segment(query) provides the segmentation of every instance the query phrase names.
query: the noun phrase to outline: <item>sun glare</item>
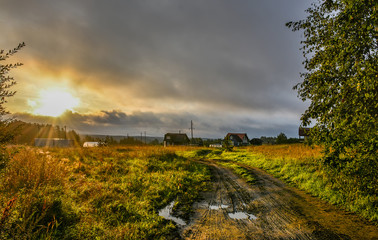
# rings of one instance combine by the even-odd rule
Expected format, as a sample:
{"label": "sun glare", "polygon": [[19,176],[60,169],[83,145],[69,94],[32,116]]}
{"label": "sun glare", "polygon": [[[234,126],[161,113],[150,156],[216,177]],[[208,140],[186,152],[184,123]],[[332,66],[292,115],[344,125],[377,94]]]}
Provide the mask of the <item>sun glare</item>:
{"label": "sun glare", "polygon": [[33,114],[40,115],[56,117],[62,114],[67,110],[72,110],[79,105],[79,99],[71,95],[67,90],[61,89],[49,89],[45,90],[41,90],[39,94],[39,98],[35,101],[28,101],[29,106],[33,107]]}

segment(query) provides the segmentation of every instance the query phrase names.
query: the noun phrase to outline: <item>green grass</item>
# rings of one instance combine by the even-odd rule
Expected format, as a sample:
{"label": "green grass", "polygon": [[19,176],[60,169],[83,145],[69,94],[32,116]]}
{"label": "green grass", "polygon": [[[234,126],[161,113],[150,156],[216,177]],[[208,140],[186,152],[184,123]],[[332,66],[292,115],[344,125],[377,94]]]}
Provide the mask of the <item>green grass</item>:
{"label": "green grass", "polygon": [[166,239],[177,234],[176,226],[170,221],[164,219],[158,215],[158,210],[175,200],[183,218],[188,218],[191,212],[192,203],[198,198],[200,191],[206,189],[210,176],[208,169],[203,165],[197,164],[175,154],[174,149],[169,150],[158,147],[104,148],[47,149],[27,148],[10,149],[12,157],[0,174],[0,239],[12,239],[17,238],[24,239]]}
{"label": "green grass", "polygon": [[218,161],[218,164],[224,167],[231,169],[233,172],[241,177],[247,182],[251,184],[253,184],[257,181],[251,171],[232,162],[224,161]]}
{"label": "green grass", "polygon": [[[311,194],[327,201],[333,204],[338,205],[348,210],[356,213],[367,219],[376,223],[378,222],[378,197],[356,189],[356,182],[359,179],[354,179],[345,174],[335,172],[328,168],[320,165],[321,156],[319,148],[313,148],[301,144],[281,145],[251,147],[235,149],[231,152],[223,151],[219,154],[219,150],[208,150],[206,155],[202,154],[201,157],[205,158],[219,160],[219,165],[224,165],[226,160],[228,167],[238,172],[237,165],[232,165],[232,163],[240,163],[245,165],[262,169],[294,186],[306,191]],[[196,157],[196,150],[189,152],[180,152],[187,157]],[[243,176],[243,172],[238,174]]]}

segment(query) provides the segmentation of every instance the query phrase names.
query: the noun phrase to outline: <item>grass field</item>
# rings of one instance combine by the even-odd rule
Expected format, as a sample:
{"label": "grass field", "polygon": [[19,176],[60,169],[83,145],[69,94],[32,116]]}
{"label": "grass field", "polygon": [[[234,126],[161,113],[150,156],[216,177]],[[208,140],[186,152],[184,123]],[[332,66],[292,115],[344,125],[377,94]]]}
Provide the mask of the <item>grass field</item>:
{"label": "grass field", "polygon": [[378,219],[377,196],[354,191],[353,179],[341,174],[337,174],[320,165],[320,148],[313,148],[299,144],[294,145],[278,145],[240,148],[230,152],[219,149],[199,148],[128,147],[73,148],[63,149],[46,149],[27,147],[9,147],[7,151],[11,157],[0,165],[0,239],[161,239],[171,239],[178,235],[177,228],[171,221],[166,220],[158,215],[159,210],[174,201],[181,218],[188,219],[192,210],[192,203],[198,199],[200,192],[206,190],[211,177],[209,169],[204,165],[189,160],[204,158],[217,159],[219,164],[232,170],[252,185],[256,180],[243,165],[258,167],[314,195],[352,211],[376,223]]}
{"label": "grass field", "polygon": [[176,226],[158,215],[158,210],[175,200],[183,218],[189,216],[191,203],[198,197],[198,193],[206,188],[206,183],[210,177],[206,167],[189,161],[175,154],[175,149],[165,149],[161,147],[97,148],[84,149],[80,148],[68,149],[43,149],[23,147],[8,149],[12,157],[1,172],[0,189],[0,239],[106,239],[163,239],[177,235]]}
{"label": "grass field", "polygon": [[206,149],[183,152],[179,153],[188,158],[201,158],[218,159],[220,163],[224,165],[228,162],[229,167],[242,177],[249,181],[251,177],[246,171],[241,172],[240,166],[235,168],[236,163],[244,164],[252,167],[256,167],[262,169],[283,180],[313,195],[358,214],[376,223],[378,222],[378,199],[377,195],[368,194],[356,189],[356,182],[360,179],[355,179],[341,173],[336,173],[320,164],[321,154],[321,149],[318,147],[311,147],[301,144],[292,144],[290,145],[268,145],[239,148],[229,152],[217,149]]}

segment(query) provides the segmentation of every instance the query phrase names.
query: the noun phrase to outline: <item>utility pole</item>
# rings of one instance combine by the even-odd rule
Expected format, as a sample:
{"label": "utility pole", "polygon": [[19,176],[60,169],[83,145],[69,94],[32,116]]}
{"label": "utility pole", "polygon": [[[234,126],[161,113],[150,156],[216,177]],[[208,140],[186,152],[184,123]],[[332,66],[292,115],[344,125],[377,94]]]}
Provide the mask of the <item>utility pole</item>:
{"label": "utility pole", "polygon": [[191,128],[190,126],[191,134],[191,139],[193,143],[193,130],[194,130],[193,126],[193,122],[191,119]]}
{"label": "utility pole", "polygon": [[145,144],[147,144],[146,131],[144,131],[145,139]]}

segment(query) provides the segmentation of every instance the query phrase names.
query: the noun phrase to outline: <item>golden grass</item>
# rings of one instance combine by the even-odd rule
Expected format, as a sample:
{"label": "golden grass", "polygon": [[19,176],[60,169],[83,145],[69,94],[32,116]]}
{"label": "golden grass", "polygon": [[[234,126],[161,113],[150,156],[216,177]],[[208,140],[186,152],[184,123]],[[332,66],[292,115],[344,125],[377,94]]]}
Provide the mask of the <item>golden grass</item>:
{"label": "golden grass", "polygon": [[137,146],[135,147],[115,147],[50,149],[17,147],[8,149],[12,156],[9,160],[6,167],[0,172],[0,218],[1,222],[0,233],[0,239],[24,238],[33,239],[44,239],[48,238],[57,239],[116,239],[165,238],[175,233],[176,227],[169,221],[165,220],[157,214],[158,210],[173,200],[182,206],[182,215],[187,216],[190,212],[190,207],[210,178],[205,166],[194,163],[174,154],[179,148],[165,148],[158,146]]}
{"label": "golden grass", "polygon": [[18,189],[23,188],[31,190],[47,184],[62,184],[62,177],[66,174],[67,170],[63,161],[53,156],[47,151],[40,150],[36,151],[30,148],[25,148],[25,149],[16,153],[8,163],[8,166],[5,170],[1,186],[6,188],[9,193],[14,194]]}
{"label": "golden grass", "polygon": [[247,147],[248,152],[263,154],[266,158],[270,158],[275,159],[277,158],[302,160],[315,159],[321,158],[322,154],[322,148],[318,146],[311,147],[303,144],[291,144],[287,145],[271,145],[253,146]]}

